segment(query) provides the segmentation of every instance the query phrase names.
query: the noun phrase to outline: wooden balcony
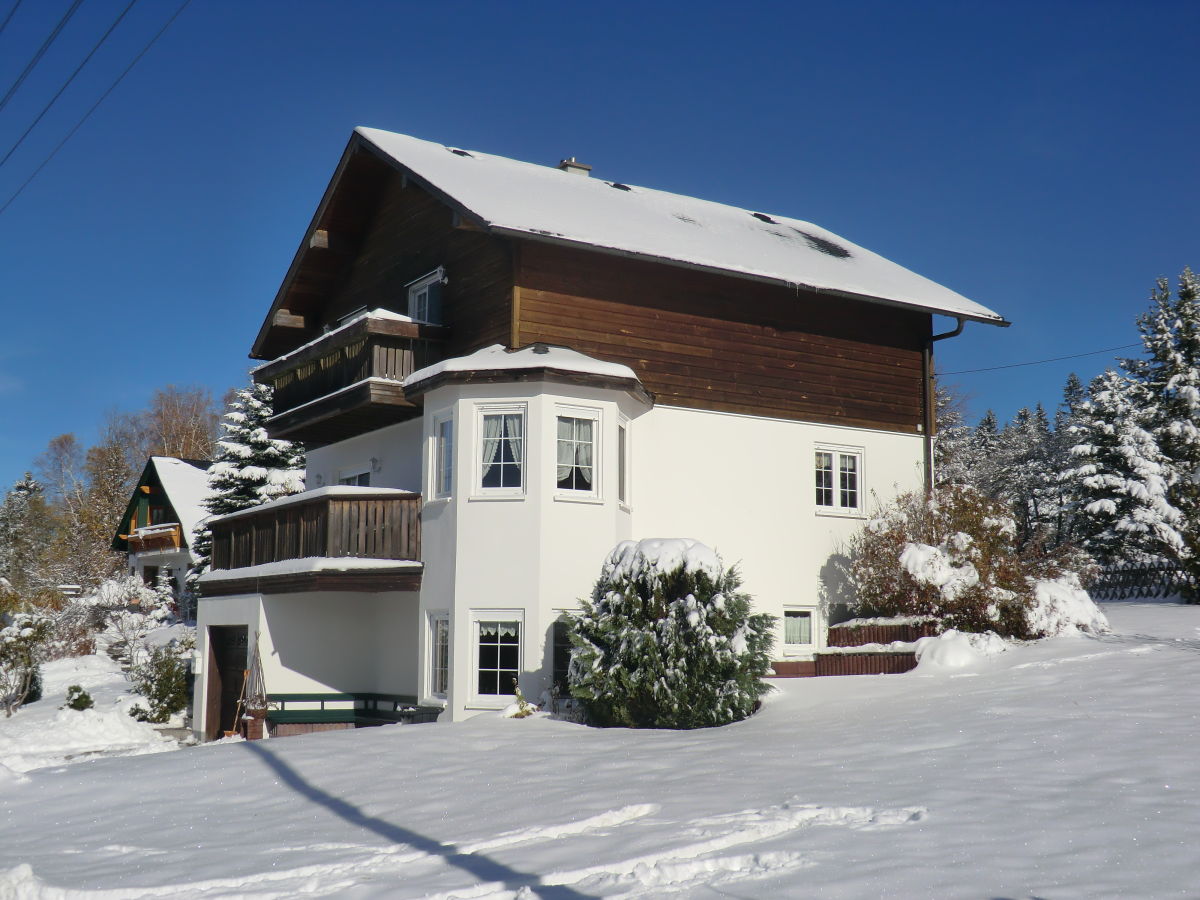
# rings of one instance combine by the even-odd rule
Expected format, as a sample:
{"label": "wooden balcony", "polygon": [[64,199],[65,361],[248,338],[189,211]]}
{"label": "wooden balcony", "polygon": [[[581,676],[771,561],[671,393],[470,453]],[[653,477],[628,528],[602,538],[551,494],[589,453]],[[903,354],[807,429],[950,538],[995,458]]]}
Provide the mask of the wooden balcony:
{"label": "wooden balcony", "polygon": [[303,442],[310,448],[322,446],[419,415],[419,406],[406,397],[400,382],[411,373],[443,358],[444,327],[368,316],[336,330],[254,371],[254,379],[274,388],[274,415],[266,425],[272,437]]}
{"label": "wooden balcony", "polygon": [[184,546],[180,525],[176,523],[164,523],[158,525],[146,526],[136,529],[126,537],[128,552],[133,553],[178,550]]}
{"label": "wooden balcony", "polygon": [[362,591],[417,590],[420,583],[421,494],[392,490],[375,490],[338,486],[299,494],[258,508],[215,519],[211,524],[213,577],[202,582],[203,596],[249,593],[279,593],[326,590]]}

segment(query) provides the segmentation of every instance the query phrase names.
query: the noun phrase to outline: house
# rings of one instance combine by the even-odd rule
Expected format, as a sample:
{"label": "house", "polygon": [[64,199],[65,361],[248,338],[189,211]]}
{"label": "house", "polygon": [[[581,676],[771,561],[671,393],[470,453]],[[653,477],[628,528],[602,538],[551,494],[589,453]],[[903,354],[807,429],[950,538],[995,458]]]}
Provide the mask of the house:
{"label": "house", "polygon": [[208,461],[153,456],[149,458],[133,492],[112,542],[112,549],[127,554],[129,574],[138,577],[147,585],[154,585],[163,572],[179,590],[192,563],[191,549],[192,532],[197,523],[209,514],[203,505],[209,493],[207,478]]}
{"label": "house", "polygon": [[[863,521],[872,501],[931,479],[931,348],[969,322],[1006,325],[998,314],[812,223],[592,177],[575,159],[548,168],[362,127],[353,135],[255,340],[256,380],[274,386],[272,436],[306,443],[308,492],[213,521],[214,569],[202,581],[200,648],[211,676],[197,679],[198,728],[214,735],[222,671],[235,671],[257,645],[269,692],[300,694],[391,693],[446,707],[441,718],[455,720],[507,705],[515,680],[534,698],[563,678],[567,653],[562,619],[590,590],[605,554],[623,538],[692,537],[714,546],[739,569],[759,609],[778,616],[777,672],[802,675],[826,638],[822,591],[835,593],[829,558]],[[956,318],[958,328],[935,336],[933,314]]]}

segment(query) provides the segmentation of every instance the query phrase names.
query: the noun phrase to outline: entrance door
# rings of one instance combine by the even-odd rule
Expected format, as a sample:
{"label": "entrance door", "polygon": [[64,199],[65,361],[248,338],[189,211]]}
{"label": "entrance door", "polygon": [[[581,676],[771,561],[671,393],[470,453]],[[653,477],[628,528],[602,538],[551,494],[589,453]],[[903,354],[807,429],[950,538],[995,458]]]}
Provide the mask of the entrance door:
{"label": "entrance door", "polygon": [[225,731],[234,731],[237,705],[242,692],[248,664],[248,626],[208,626],[208,675],[206,700],[205,738],[211,740],[221,738]]}

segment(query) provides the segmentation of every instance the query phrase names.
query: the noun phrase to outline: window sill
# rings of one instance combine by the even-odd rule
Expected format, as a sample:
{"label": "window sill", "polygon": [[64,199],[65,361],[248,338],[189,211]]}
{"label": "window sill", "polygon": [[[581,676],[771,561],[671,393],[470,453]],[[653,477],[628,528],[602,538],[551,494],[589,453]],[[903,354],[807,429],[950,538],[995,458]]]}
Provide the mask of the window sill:
{"label": "window sill", "polygon": [[553,501],[558,502],[597,505],[603,505],[604,500],[597,496],[590,494],[573,495],[569,493],[557,492],[553,496]]}
{"label": "window sill", "polygon": [[510,696],[506,698],[499,697],[495,700],[486,700],[478,698],[472,700],[466,704],[464,708],[468,710],[493,711],[500,711],[506,708],[515,702],[515,696]]}
{"label": "window sill", "polygon": [[526,495],[523,491],[519,493],[473,494],[466,499],[470,502],[482,501],[486,502],[507,501],[522,501],[526,499]]}
{"label": "window sill", "polygon": [[447,708],[448,705],[446,697],[428,696],[420,699],[418,705],[422,706],[439,707],[443,709]]}
{"label": "window sill", "polygon": [[817,516],[836,518],[861,519],[867,518],[866,512],[858,510],[818,507],[815,511]]}
{"label": "window sill", "polygon": [[811,657],[817,649],[815,644],[806,644],[784,645],[783,654],[786,657]]}

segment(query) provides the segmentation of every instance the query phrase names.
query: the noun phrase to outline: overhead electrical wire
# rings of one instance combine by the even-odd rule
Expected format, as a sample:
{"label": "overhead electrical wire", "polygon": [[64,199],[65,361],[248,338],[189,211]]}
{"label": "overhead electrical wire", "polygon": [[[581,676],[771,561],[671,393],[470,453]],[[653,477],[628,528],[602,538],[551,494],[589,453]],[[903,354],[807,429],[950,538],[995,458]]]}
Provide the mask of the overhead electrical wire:
{"label": "overhead electrical wire", "polygon": [[4,213],[26,188],[84,124],[96,110],[170,27],[179,16],[190,4],[191,0],[185,0],[176,11],[141,50],[128,65],[63,138],[42,162],[5,202],[0,208],[0,216]]}
{"label": "overhead electrical wire", "polygon": [[4,108],[38,63],[84,0],[75,0],[57,24],[11,87],[0,101],[0,111]]}
{"label": "overhead electrical wire", "polygon": [[138,0],[131,0],[121,12],[98,41],[24,132],[0,160],[1,169],[64,92],[116,28]]}
{"label": "overhead electrical wire", "polygon": [[0,34],[1,36],[18,9],[21,6],[22,0],[16,0],[16,1],[10,10],[2,23],[0,23]]}
{"label": "overhead electrical wire", "polygon": [[1142,346],[1141,342],[1129,344],[1082,353],[1063,356],[1028,362],[981,368],[936,373],[940,376],[956,375],[991,371],[1036,365],[1089,356]]}

